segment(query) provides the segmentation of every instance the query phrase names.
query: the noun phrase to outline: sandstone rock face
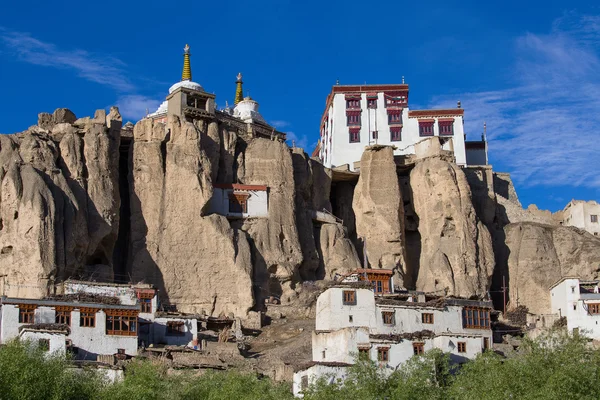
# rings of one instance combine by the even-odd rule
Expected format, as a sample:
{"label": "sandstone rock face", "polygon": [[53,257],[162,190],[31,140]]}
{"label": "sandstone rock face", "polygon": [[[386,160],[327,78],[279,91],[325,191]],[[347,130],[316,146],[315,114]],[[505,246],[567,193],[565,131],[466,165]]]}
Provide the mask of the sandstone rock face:
{"label": "sandstone rock face", "polygon": [[165,136],[164,125],[147,120],[139,121],[134,130],[133,166],[131,192],[132,206],[132,258],[130,270],[135,280],[147,279],[162,289],[163,301],[175,304],[180,311],[205,313],[209,315],[246,314],[254,304],[252,289],[252,267],[249,246],[243,234],[231,228],[226,218],[218,215],[202,216],[212,195],[213,160],[208,157],[204,149],[214,144],[206,144],[208,135],[201,131],[202,127],[174,118],[168,125],[169,136]]}
{"label": "sandstone rock face", "polygon": [[6,275],[3,293],[9,296],[38,297],[46,295],[48,283],[71,276],[85,277],[102,269],[102,277],[112,278],[111,260],[118,224],[119,194],[117,189],[120,118],[115,108],[111,116],[114,121],[111,129],[107,124],[94,122],[78,127],[71,125],[77,117],[68,109],[57,109],[53,115],[42,113],[38,119],[39,125],[19,134],[0,136],[0,177],[2,181],[0,188],[0,274]]}
{"label": "sandstone rock face", "polygon": [[403,206],[396,168],[393,157],[393,148],[388,146],[371,146],[366,148],[361,159],[360,176],[354,192],[352,207],[356,218],[356,233],[359,240],[366,240],[366,249],[371,268],[381,268],[394,269],[403,276],[406,266],[404,247]]}
{"label": "sandstone rock face", "polygon": [[416,289],[431,292],[445,292],[449,294],[467,297],[474,295],[482,296],[486,294],[494,268],[494,257],[491,238],[487,229],[477,217],[471,199],[471,192],[464,173],[456,165],[433,156],[417,162],[410,174],[410,182],[413,206],[418,218],[418,231],[420,235],[420,252],[418,265],[411,265],[411,272],[407,275],[413,278]]}
{"label": "sandstone rock face", "polygon": [[342,225],[326,223],[322,225],[319,231],[319,251],[322,261],[322,271],[317,278],[322,279],[334,279],[336,275],[345,275],[361,267],[359,257],[353,244],[346,234]]}
{"label": "sandstone rock face", "polygon": [[303,261],[303,256],[295,218],[296,212],[294,176],[292,157],[289,149],[285,143],[260,138],[256,138],[249,143],[245,152],[243,176],[238,169],[238,178],[241,183],[248,184],[267,185],[269,190],[268,218],[248,219],[244,221],[242,230],[246,232],[253,250],[254,270],[254,278],[255,284],[262,288],[262,295],[282,295],[285,291],[288,295],[289,289],[293,277],[298,274],[298,270]]}
{"label": "sandstone rock face", "polygon": [[594,280],[600,278],[600,239],[582,230],[570,227],[544,225],[535,223],[515,223],[505,226],[506,238],[506,244],[509,250],[508,261],[508,273],[506,279],[509,284],[509,303],[507,308],[524,305],[533,313],[550,313],[550,286],[562,277],[573,276],[585,280]]}

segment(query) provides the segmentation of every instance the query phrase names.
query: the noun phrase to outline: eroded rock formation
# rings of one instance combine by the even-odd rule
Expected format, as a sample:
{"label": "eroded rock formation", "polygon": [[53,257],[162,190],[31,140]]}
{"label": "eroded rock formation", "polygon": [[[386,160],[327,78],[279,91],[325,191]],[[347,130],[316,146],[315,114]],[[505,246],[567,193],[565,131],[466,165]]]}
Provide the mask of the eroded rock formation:
{"label": "eroded rock formation", "polygon": [[413,207],[418,219],[418,231],[420,235],[420,255],[412,258],[419,260],[418,264],[412,264],[410,274],[417,289],[429,292],[445,292],[449,294],[467,297],[475,295],[482,296],[487,292],[494,267],[494,256],[491,237],[487,229],[477,216],[471,200],[471,191],[464,173],[454,164],[437,157],[430,157],[417,162],[410,174],[410,183]]}
{"label": "eroded rock formation", "polygon": [[47,293],[49,282],[68,277],[92,277],[98,279],[113,279],[111,258],[116,238],[120,200],[118,189],[118,150],[120,138],[121,117],[114,107],[108,116],[103,110],[93,119],[76,120],[72,111],[58,108],[53,115],[40,113],[38,125],[16,135],[0,135],[0,176],[2,180],[0,198],[0,274],[5,275],[3,294],[10,296],[39,297]]}
{"label": "eroded rock formation", "polygon": [[594,280],[600,278],[600,239],[584,231],[569,227],[545,225],[525,222],[510,224],[505,227],[506,237],[506,244],[508,248],[508,268],[507,281],[509,285],[509,308],[524,305],[533,313],[550,313],[550,286],[562,277],[578,277],[583,280]]}
{"label": "eroded rock formation", "polygon": [[356,233],[359,241],[366,241],[366,250],[369,264],[373,268],[381,268],[394,269],[402,276],[406,270],[403,221],[403,206],[393,154],[393,149],[389,146],[370,146],[365,149],[361,159],[360,176],[354,192],[352,206],[356,220]]}

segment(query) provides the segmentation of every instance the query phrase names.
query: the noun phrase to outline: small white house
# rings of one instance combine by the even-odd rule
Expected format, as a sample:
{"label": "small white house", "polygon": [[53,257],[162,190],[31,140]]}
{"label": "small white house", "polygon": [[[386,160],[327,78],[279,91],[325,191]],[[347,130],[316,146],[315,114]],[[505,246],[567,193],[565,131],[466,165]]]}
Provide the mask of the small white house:
{"label": "small white house", "polygon": [[268,217],[268,186],[258,185],[230,184],[215,184],[212,197],[209,206],[209,213],[216,213],[231,218],[264,217]]}
{"label": "small white house", "polygon": [[19,340],[29,342],[33,345],[39,346],[43,350],[53,355],[66,355],[67,342],[67,338],[70,332],[68,326],[59,324],[34,324],[32,325],[24,325],[19,328]]}
{"label": "small white house", "polygon": [[567,329],[571,332],[578,332],[581,334],[593,339],[600,339],[600,298],[599,281],[583,281],[574,277],[565,277],[560,280],[551,286],[550,290],[551,294],[551,311],[561,317],[566,317],[567,323]]}
{"label": "small white house", "polygon": [[568,226],[572,226],[583,229],[596,236],[600,236],[600,204],[594,200],[589,201],[577,200],[572,200],[567,205],[562,212],[562,223]]}
{"label": "small white house", "polygon": [[[0,344],[16,338],[51,339],[35,329],[43,327],[47,324],[58,324],[68,327],[69,332],[65,337],[65,345],[71,347],[77,359],[96,360],[98,355],[111,355],[120,352],[132,356],[137,355],[138,341],[137,333],[138,329],[138,317],[140,310],[140,305],[128,305],[97,303],[91,303],[35,299],[27,299],[9,298],[3,297],[0,311]],[[52,337],[52,343],[58,339]]]}
{"label": "small white house", "polygon": [[339,369],[346,365],[353,364],[358,354],[364,354],[390,373],[415,355],[420,355],[429,350],[436,348],[448,353],[453,362],[460,363],[473,358],[486,349],[491,348],[492,336],[490,321],[491,302],[471,300],[438,298],[425,302],[425,294],[409,294],[397,296],[375,296],[374,291],[353,284],[329,288],[318,297],[316,309],[316,328],[312,338],[313,365],[294,374],[294,395],[301,397],[301,389],[328,373],[338,376],[344,375]]}

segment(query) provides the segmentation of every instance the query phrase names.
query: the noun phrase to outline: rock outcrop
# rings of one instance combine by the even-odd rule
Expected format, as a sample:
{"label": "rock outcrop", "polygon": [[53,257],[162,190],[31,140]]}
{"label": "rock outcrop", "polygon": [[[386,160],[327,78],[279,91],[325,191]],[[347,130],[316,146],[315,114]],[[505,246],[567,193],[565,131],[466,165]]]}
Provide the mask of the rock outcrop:
{"label": "rock outcrop", "polygon": [[352,206],[356,220],[356,233],[359,241],[366,241],[366,249],[369,265],[373,268],[384,268],[396,270],[400,275],[404,275],[406,268],[403,223],[403,206],[393,154],[393,149],[389,146],[370,146],[365,149],[361,159],[360,176],[354,192]]}
{"label": "rock outcrop", "polygon": [[208,136],[203,124],[195,125],[175,118],[168,124],[166,132],[164,124],[143,120],[136,125],[134,131],[132,184],[131,188],[132,208],[132,258],[130,269],[134,281],[144,279],[159,286],[164,301],[176,305],[179,311],[204,313],[208,315],[245,315],[254,305],[252,290],[252,266],[249,246],[244,234],[232,229],[227,219],[219,215],[203,216],[212,194],[212,181],[219,158],[208,158],[205,148],[215,149],[214,137]]}
{"label": "rock outcrop", "polygon": [[487,229],[476,215],[471,198],[471,192],[464,173],[454,164],[435,157],[419,160],[410,174],[410,184],[412,196],[411,202],[418,219],[418,231],[420,235],[420,254],[408,258],[418,260],[418,264],[412,262],[409,275],[414,280],[407,285],[413,284],[416,289],[430,292],[447,293],[453,295],[468,297],[475,295],[482,296],[487,293],[494,266],[494,256],[491,237]]}
{"label": "rock outcrop", "polygon": [[118,189],[118,150],[120,138],[121,119],[115,107],[108,116],[102,110],[103,119],[90,119],[77,125],[75,115],[68,109],[58,109],[52,114],[40,114],[37,125],[20,134],[0,136],[0,176],[2,180],[0,192],[0,274],[5,275],[3,294],[10,296],[39,297],[47,294],[49,283],[67,277],[92,277],[98,279],[113,279],[112,253],[116,239],[120,201]]}
{"label": "rock outcrop", "polygon": [[505,228],[506,237],[508,272],[506,277],[509,284],[509,308],[523,305],[527,307],[531,313],[541,314],[550,312],[550,286],[561,278],[571,276],[591,280],[600,278],[600,239],[584,231],[573,227],[555,226],[524,222],[508,224]]}

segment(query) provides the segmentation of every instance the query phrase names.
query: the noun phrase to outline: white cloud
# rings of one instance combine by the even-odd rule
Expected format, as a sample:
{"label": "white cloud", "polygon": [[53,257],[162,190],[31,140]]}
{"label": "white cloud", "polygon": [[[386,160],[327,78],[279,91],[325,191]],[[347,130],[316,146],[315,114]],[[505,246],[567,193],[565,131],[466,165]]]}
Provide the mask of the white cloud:
{"label": "white cloud", "polygon": [[270,121],[270,124],[277,129],[281,129],[291,125],[290,124],[290,123],[286,121],[280,120],[272,120],[274,121]]}
{"label": "white cloud", "polygon": [[306,152],[313,152],[311,151],[313,150],[308,148],[308,139],[307,135],[303,135],[299,136],[295,134],[296,133],[290,131],[286,133],[287,137],[287,141],[290,146],[294,145],[297,147],[303,148]]}
{"label": "white cloud", "polygon": [[151,113],[155,111],[161,103],[160,100],[140,95],[126,95],[119,98],[116,104],[124,118],[134,120],[136,121],[144,117],[148,111]]}
{"label": "white cloud", "polygon": [[497,164],[511,172],[514,180],[524,186],[547,185],[563,185],[593,187],[600,187],[600,178],[597,174],[600,164],[598,154],[600,147],[598,139],[600,123],[600,77],[600,39],[600,18],[568,15],[555,24],[552,33],[545,35],[526,34],[516,40],[517,59],[514,67],[513,86],[505,90],[465,93],[451,98],[444,96],[433,99],[434,106],[452,106],[459,97],[466,111],[465,129],[471,139],[478,139],[482,129],[483,121],[487,121],[491,163]]}
{"label": "white cloud", "polygon": [[53,44],[44,42],[32,37],[27,33],[11,31],[0,28],[0,41],[8,49],[15,53],[20,60],[31,64],[75,71],[81,78],[110,87],[118,91],[125,92],[134,90],[134,86],[127,78],[124,70],[125,64],[121,61],[113,57],[94,54],[83,50],[62,50]]}

